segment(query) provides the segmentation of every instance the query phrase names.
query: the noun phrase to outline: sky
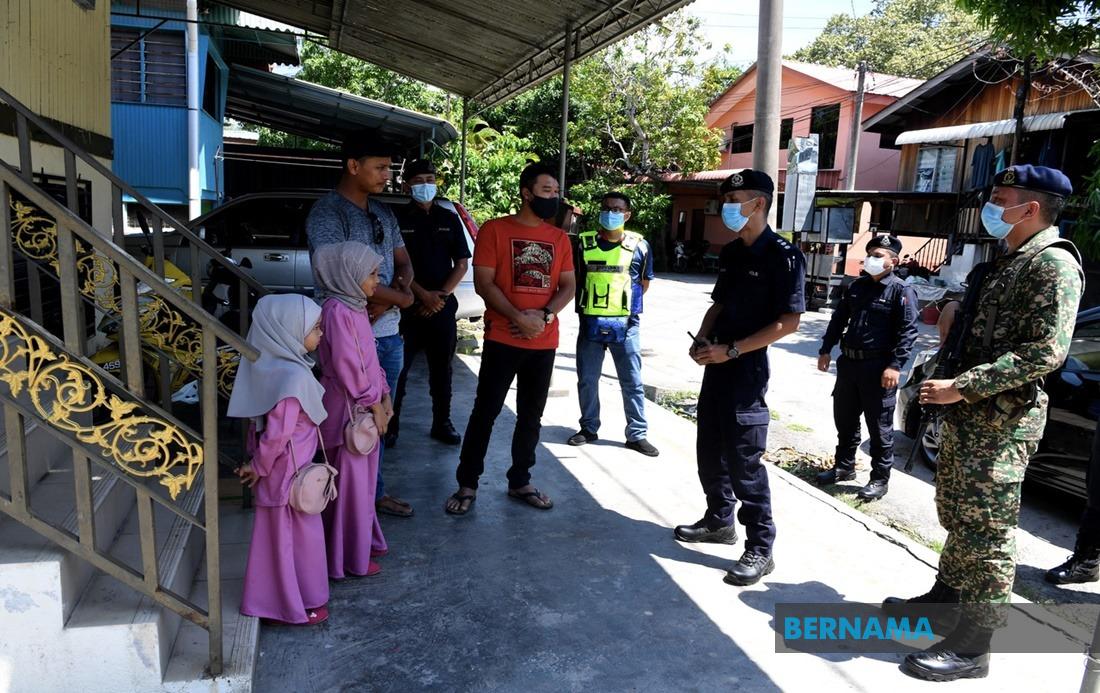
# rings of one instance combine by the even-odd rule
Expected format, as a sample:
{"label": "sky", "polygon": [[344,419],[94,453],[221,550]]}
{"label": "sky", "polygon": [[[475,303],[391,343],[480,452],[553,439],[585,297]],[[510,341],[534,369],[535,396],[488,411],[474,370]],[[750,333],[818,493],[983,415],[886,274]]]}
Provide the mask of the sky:
{"label": "sky", "polygon": [[[730,60],[736,65],[745,66],[756,61],[759,0],[697,0],[685,10],[702,20],[705,35],[713,46],[709,53],[701,52],[700,57],[710,58],[726,44],[731,46]],[[872,0],[784,0],[784,21],[782,53],[787,55],[812,42],[832,15],[842,13],[860,16],[867,14],[873,6]]]}

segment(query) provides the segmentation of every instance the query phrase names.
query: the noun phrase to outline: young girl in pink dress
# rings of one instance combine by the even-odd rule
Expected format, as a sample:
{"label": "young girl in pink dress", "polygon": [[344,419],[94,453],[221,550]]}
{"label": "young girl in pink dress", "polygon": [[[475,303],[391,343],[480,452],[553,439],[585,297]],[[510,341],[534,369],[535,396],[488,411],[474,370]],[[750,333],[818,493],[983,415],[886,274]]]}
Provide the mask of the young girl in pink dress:
{"label": "young girl in pink dress", "polygon": [[320,516],[300,513],[289,506],[290,485],[297,470],[311,463],[318,446],[318,425],[326,418],[322,388],[311,372],[312,361],[307,354],[317,348],[321,339],[320,309],[312,300],[300,295],[267,295],[257,302],[247,340],[261,353],[256,362],[241,359],[228,409],[229,416],[252,419],[247,446],[252,461],[236,470],[243,483],[254,489],[255,515],[240,612],[279,624],[317,624],[327,619],[329,594],[323,524]]}
{"label": "young girl in pink dress", "polygon": [[318,248],[313,255],[314,282],[329,295],[323,306],[321,323],[324,334],[319,350],[325,408],[329,415],[321,427],[330,462],[339,472],[337,479],[338,498],[323,513],[328,555],[329,576],[334,579],[378,574],[380,567],[370,558],[384,555],[388,550],[375,509],[375,500],[380,444],[368,455],[353,454],[344,444],[344,429],[350,417],[350,412],[357,404],[371,409],[380,435],[384,433],[393,411],[384,372],[379,363],[367,303],[379,281],[377,272],[382,258],[366,244],[350,241]]}

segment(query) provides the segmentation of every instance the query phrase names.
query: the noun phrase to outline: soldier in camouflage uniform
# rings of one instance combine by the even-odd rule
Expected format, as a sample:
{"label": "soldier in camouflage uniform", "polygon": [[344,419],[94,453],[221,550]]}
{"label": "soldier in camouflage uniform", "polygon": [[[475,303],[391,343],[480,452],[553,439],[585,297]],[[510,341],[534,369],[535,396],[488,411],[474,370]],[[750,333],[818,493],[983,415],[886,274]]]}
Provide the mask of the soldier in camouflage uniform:
{"label": "soldier in camouflage uniform", "polygon": [[1068,241],[1060,240],[1055,222],[1073,188],[1059,170],[1024,165],[1009,168],[995,176],[993,195],[981,214],[984,226],[992,236],[1006,240],[1008,250],[994,262],[980,285],[968,289],[980,291],[975,313],[963,336],[960,374],[949,380],[930,380],[921,385],[921,405],[948,405],[942,424],[936,495],[938,518],[949,534],[941,554],[936,584],[928,594],[907,601],[911,603],[963,603],[963,621],[940,643],[926,651],[908,655],[903,668],[918,677],[936,681],[987,675],[992,630],[1003,625],[1003,614],[992,605],[1009,602],[1015,574],[1015,532],[1018,522],[1021,485],[1029,458],[1035,452],[1046,422],[1047,396],[1041,388],[1042,379],[1061,365],[1067,355],[1084,281],[1078,253]]}

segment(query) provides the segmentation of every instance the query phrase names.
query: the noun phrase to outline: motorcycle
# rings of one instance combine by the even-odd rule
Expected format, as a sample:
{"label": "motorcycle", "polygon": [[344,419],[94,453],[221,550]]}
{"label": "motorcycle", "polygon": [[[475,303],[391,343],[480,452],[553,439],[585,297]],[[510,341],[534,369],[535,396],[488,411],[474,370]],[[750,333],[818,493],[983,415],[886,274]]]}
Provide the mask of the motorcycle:
{"label": "motorcycle", "polygon": [[702,272],[706,270],[706,254],[710,244],[704,240],[690,241],[676,240],[674,247],[673,271],[682,273],[691,271]]}
{"label": "motorcycle", "polygon": [[[226,266],[212,260],[208,266],[208,279],[201,295],[201,304],[206,311],[216,316],[222,324],[234,331],[240,331],[241,282]],[[254,289],[248,288],[248,301],[249,319],[260,295]],[[226,255],[228,262],[245,270],[252,269],[252,264],[250,258],[245,258],[240,262]]]}

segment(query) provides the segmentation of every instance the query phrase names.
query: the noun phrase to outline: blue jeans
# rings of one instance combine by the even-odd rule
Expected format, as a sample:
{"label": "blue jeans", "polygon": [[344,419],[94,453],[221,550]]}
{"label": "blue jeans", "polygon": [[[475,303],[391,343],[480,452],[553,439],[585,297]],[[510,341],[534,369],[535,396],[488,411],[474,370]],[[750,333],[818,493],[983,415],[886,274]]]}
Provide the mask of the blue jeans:
{"label": "blue jeans", "polygon": [[605,350],[611,353],[619,381],[627,423],[625,433],[627,441],[636,441],[646,438],[647,426],[644,411],[644,390],[641,378],[641,351],[638,325],[632,325],[627,329],[625,342],[621,344],[603,344],[587,340],[582,333],[578,338],[576,354],[579,399],[581,411],[580,427],[588,432],[597,433],[600,426],[599,378],[601,374]]}
{"label": "blue jeans", "polygon": [[[379,363],[385,372],[387,384],[391,393],[391,401],[396,390],[398,378],[403,367],[404,357],[404,344],[401,335],[388,336],[376,338],[376,346]],[[376,500],[385,497],[381,463],[384,455],[384,445],[379,452],[379,467],[376,490]]]}

